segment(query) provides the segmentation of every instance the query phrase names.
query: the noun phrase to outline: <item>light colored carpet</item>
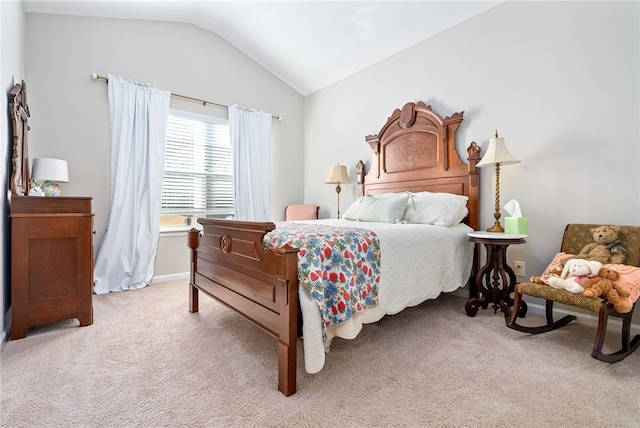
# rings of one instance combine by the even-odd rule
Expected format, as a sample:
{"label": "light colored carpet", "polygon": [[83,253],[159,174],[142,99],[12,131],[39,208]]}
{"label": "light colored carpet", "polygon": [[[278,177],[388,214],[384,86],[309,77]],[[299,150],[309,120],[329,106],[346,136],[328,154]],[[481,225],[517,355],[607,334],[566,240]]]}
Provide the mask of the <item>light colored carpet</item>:
{"label": "light colored carpet", "polygon": [[[595,328],[577,324],[535,337],[505,328],[503,316],[482,309],[474,319],[464,315],[465,299],[448,294],[367,326],[356,340],[335,340],[323,371],[310,376],[303,370],[302,347],[299,342],[298,393],[287,398],[277,391],[277,342],[231,311],[202,295],[199,314],[188,313],[188,286],[186,281],[155,284],[141,290],[94,296],[94,325],[80,328],[75,320],[30,329],[27,338],[6,343],[1,356],[2,397],[0,419],[2,427],[207,427],[230,426],[293,427],[640,427],[640,351],[613,366],[591,358]],[[531,322],[542,319],[539,315],[527,315]]]}

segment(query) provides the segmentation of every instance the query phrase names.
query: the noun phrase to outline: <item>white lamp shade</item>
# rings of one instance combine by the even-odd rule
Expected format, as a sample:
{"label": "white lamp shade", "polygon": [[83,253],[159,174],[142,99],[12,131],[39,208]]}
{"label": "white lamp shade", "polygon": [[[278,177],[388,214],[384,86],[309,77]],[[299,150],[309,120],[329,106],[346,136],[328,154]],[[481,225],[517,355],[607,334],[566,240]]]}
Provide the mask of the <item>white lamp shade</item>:
{"label": "white lamp shade", "polygon": [[48,158],[34,158],[32,168],[31,178],[43,181],[56,182],[69,182],[67,162],[64,160]]}
{"label": "white lamp shade", "polygon": [[339,184],[350,183],[350,181],[346,165],[337,165],[331,166],[328,176],[325,181],[326,184]]}
{"label": "white lamp shade", "polygon": [[505,165],[519,163],[520,161],[512,156],[508,150],[505,143],[504,138],[495,136],[497,137],[490,139],[489,145],[486,153],[481,160],[476,166],[481,167],[496,165],[496,164]]}

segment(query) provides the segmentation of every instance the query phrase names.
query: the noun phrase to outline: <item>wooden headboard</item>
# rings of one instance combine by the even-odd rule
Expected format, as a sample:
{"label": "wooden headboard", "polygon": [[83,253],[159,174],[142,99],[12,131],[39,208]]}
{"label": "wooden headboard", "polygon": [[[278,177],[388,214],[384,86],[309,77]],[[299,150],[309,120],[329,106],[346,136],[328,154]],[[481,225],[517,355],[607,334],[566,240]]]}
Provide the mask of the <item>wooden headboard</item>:
{"label": "wooden headboard", "polygon": [[26,99],[26,88],[25,83],[23,80],[21,84],[15,84],[9,94],[9,100],[10,112],[12,120],[13,139],[12,170],[10,185],[11,195],[22,196],[27,195],[29,188],[29,179],[30,175],[29,170],[28,145],[28,129],[29,131],[28,119],[30,115]]}
{"label": "wooden headboard", "polygon": [[443,118],[423,102],[409,102],[400,109],[395,110],[377,135],[370,135],[365,138],[372,150],[372,160],[368,174],[362,160],[357,164],[357,178],[360,196],[377,193],[411,191],[416,192],[423,191],[452,193],[468,196],[469,213],[464,222],[477,231],[479,227],[479,179],[476,165],[480,159],[480,149],[474,141],[467,149],[467,164],[463,163],[456,150],[456,132],[463,118],[463,111]]}

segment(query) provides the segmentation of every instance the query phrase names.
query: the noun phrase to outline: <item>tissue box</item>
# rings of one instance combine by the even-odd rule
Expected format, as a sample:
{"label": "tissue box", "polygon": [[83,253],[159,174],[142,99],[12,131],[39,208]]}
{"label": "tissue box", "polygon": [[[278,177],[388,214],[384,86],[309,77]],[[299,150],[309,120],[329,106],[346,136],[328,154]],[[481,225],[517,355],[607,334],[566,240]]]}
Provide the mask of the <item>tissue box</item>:
{"label": "tissue box", "polygon": [[505,217],[505,234],[528,234],[528,217]]}

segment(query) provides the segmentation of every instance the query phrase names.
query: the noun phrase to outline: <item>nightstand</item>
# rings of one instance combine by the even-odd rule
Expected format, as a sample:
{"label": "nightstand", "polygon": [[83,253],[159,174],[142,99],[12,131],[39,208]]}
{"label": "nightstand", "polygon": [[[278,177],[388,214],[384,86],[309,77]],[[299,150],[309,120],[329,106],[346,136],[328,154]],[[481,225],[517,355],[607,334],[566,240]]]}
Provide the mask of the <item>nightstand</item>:
{"label": "nightstand", "polygon": [[[465,305],[465,309],[468,316],[472,317],[476,315],[480,306],[485,310],[491,302],[495,314],[499,308],[504,314],[507,321],[510,316],[513,304],[511,296],[516,284],[516,276],[512,268],[508,265],[506,257],[508,245],[522,244],[526,242],[527,234],[509,234],[479,231],[468,233],[469,241],[477,245],[483,244],[486,250],[486,261],[484,265],[476,274],[475,281],[478,296],[470,298]],[[527,307],[524,301],[519,311],[522,318],[526,313]]]}

